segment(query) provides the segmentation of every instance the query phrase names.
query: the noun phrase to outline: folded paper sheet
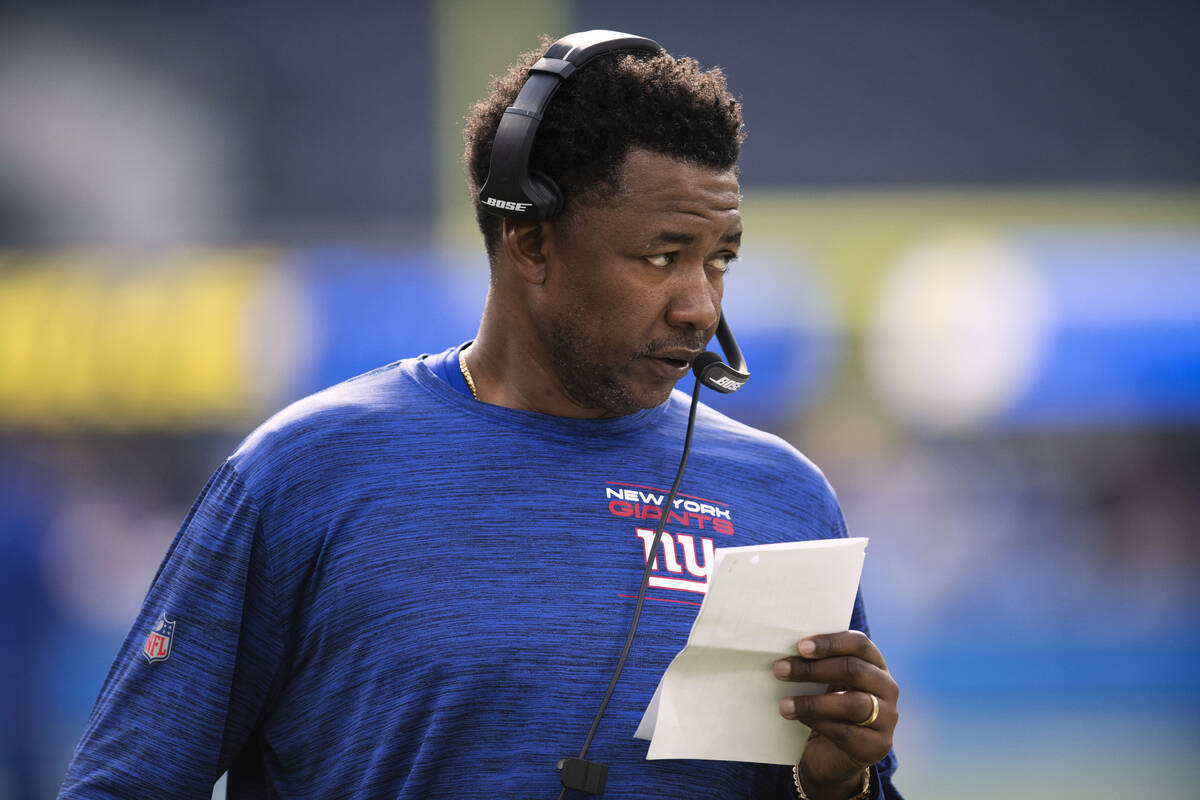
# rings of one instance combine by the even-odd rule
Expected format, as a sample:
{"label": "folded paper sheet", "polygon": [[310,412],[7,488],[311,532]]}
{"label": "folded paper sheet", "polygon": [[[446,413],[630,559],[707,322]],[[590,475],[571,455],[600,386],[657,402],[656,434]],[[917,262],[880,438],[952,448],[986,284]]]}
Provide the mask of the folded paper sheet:
{"label": "folded paper sheet", "polygon": [[651,741],[646,758],[697,758],[789,765],[799,760],[810,729],[778,715],[778,703],[783,697],[825,691],[822,685],[783,682],[773,678],[772,665],[779,658],[795,654],[796,643],[805,636],[848,629],[868,539],[848,538],[717,549],[708,589],[685,646],[664,673],[635,735]]}

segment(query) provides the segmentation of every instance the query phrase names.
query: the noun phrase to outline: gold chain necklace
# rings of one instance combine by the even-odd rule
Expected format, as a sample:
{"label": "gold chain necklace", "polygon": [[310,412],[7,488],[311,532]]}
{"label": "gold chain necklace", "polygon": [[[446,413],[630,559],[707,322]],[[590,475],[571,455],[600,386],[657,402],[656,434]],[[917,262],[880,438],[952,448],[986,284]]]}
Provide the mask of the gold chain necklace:
{"label": "gold chain necklace", "polygon": [[469,388],[474,399],[478,401],[479,399],[475,383],[465,360],[465,348],[461,348],[458,354],[458,361],[461,373],[466,381]]}

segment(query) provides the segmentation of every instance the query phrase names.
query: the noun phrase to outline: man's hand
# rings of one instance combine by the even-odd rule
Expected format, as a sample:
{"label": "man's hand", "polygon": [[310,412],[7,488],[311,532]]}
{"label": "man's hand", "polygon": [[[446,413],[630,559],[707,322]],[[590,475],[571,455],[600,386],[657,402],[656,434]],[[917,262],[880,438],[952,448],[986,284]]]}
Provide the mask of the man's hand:
{"label": "man's hand", "polygon": [[[861,790],[863,770],[885,757],[892,748],[893,733],[898,720],[897,704],[899,691],[878,648],[861,631],[845,632],[811,637],[798,642],[798,655],[775,662],[774,675],[781,680],[829,684],[828,693],[786,698],[779,703],[781,716],[802,722],[812,730],[799,765],[805,791],[812,800],[845,800]],[[875,713],[873,695],[878,700],[878,713],[869,725],[861,725]]]}

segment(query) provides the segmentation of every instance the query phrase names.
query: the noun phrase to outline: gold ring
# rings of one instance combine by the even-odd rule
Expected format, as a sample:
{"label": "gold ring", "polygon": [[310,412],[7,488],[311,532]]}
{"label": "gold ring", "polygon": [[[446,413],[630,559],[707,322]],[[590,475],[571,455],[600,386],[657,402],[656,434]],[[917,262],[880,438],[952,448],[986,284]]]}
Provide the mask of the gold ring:
{"label": "gold ring", "polygon": [[877,718],[879,714],[880,708],[879,700],[877,696],[870,694],[873,706],[870,716],[864,721],[857,723],[858,726],[870,726]]}

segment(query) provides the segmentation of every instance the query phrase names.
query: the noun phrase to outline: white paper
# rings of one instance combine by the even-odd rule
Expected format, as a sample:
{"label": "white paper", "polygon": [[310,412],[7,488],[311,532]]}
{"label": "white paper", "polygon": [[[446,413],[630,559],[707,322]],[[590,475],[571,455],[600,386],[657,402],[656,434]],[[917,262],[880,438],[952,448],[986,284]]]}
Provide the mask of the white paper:
{"label": "white paper", "polygon": [[778,681],[771,672],[774,661],[796,653],[795,644],[806,636],[848,630],[868,539],[849,538],[717,549],[708,589],[685,646],[664,673],[634,736],[651,741],[647,759],[677,758],[710,759],[789,765],[797,763],[809,734],[807,726],[780,717],[777,704],[785,697],[824,691],[824,685]]}

